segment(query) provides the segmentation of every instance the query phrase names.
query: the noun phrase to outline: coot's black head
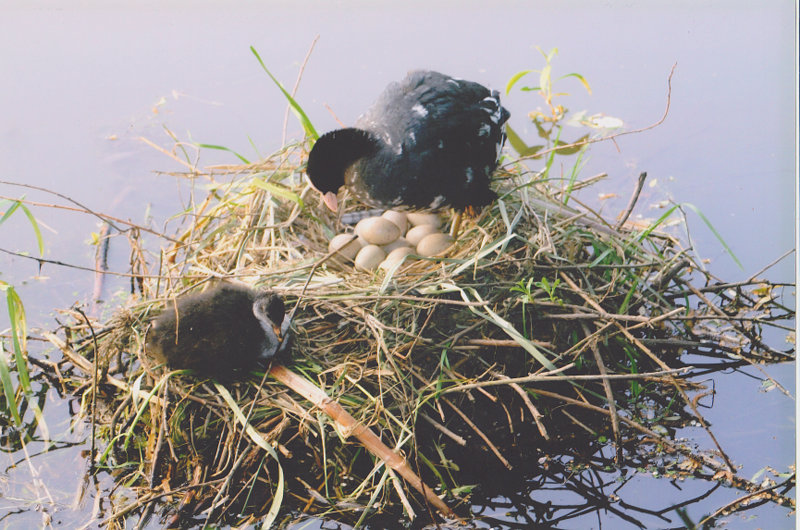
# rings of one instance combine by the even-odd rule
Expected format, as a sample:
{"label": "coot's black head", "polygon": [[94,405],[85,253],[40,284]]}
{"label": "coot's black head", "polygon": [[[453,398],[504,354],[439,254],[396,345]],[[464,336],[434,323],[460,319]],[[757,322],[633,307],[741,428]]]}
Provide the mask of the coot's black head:
{"label": "coot's black head", "polygon": [[260,321],[273,327],[279,330],[285,316],[285,306],[283,300],[278,296],[268,291],[257,293],[253,303],[253,313]]}
{"label": "coot's black head", "polygon": [[345,173],[348,167],[358,160],[376,152],[379,146],[373,135],[367,131],[355,128],[346,128],[332,131],[325,134],[316,141],[308,157],[306,172],[313,186],[323,195],[323,199],[328,207],[333,211],[337,210],[336,192],[345,184]]}

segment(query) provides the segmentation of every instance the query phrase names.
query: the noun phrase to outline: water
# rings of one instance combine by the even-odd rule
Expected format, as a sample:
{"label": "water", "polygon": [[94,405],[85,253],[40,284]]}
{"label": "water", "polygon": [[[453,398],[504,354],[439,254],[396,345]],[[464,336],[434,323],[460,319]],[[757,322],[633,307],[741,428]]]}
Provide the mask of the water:
{"label": "water", "polygon": [[[692,235],[714,274],[731,281],[745,279],[794,246],[794,218],[796,128],[794,41],[795,5],[787,1],[755,6],[744,2],[693,4],[655,3],[636,8],[623,2],[550,4],[542,2],[455,2],[388,4],[350,2],[335,6],[306,2],[244,3],[234,7],[211,1],[200,4],[176,3],[163,10],[152,3],[129,8],[120,3],[89,2],[71,10],[55,2],[5,3],[0,25],[0,180],[36,185],[64,194],[94,210],[157,228],[187,200],[186,189],[175,177],[154,172],[181,171],[181,166],[138,140],[143,136],[170,150],[173,144],[164,127],[185,139],[224,145],[253,158],[273,152],[281,142],[285,103],[247,48],[253,45],[272,72],[290,88],[313,38],[320,35],[296,96],[320,132],[338,126],[327,105],[343,123],[351,124],[387,83],[420,66],[435,69],[501,89],[514,72],[544,65],[536,46],[560,49],[554,64],[556,76],[578,71],[592,83],[591,96],[572,77],[557,82],[571,111],[601,112],[624,119],[627,128],[643,128],[659,120],[665,107],[669,70],[677,63],[667,121],[653,130],[594,146],[582,177],[606,171],[611,178],[591,193],[612,192],[619,196],[603,201],[585,195],[611,217],[624,208],[638,173],[647,170],[652,187],[646,187],[635,214],[654,219],[664,211],[650,206],[665,198],[692,203],[711,220],[744,266],[741,271],[697,216],[690,213]],[[705,413],[746,478],[768,464],[784,471],[794,460],[794,402],[779,392],[761,393],[759,380],[738,375],[716,378],[716,406]],[[13,527],[39,524],[45,512],[69,527],[88,521],[94,498],[75,499],[86,465],[79,447],[34,457],[36,469],[10,465],[22,456],[9,454],[0,481],[0,510],[14,513],[2,520]],[[6,255],[0,256],[0,279],[17,286],[28,310],[30,327],[54,329],[54,309],[89,300],[94,279],[91,273]],[[86,242],[99,223],[90,216],[33,205],[32,210],[43,225],[47,259],[93,268],[93,249]],[[70,430],[68,404],[50,390],[46,415],[54,438],[80,443],[88,433]],[[32,230],[21,215],[0,226],[1,249],[36,254]],[[511,126],[531,139],[525,115],[542,103],[529,93],[514,92],[503,100],[512,113]],[[786,511],[769,505],[756,511],[756,520],[736,520],[735,527],[791,528]],[[0,184],[0,195],[47,203],[69,204],[46,193]],[[773,281],[794,282],[791,256],[766,274]],[[117,278],[106,285],[110,308],[124,298],[127,282]],[[127,249],[113,242],[110,269],[126,271]],[[793,394],[793,366],[767,368]],[[228,153],[203,151],[199,165],[237,161]],[[49,488],[53,502],[26,488],[35,472]],[[725,503],[716,498],[689,511],[696,517]],[[302,135],[296,120],[289,118],[287,136],[294,139]],[[30,348],[34,357],[43,347],[35,342]],[[758,416],[756,425],[739,420]],[[595,518],[584,525],[599,527]]]}

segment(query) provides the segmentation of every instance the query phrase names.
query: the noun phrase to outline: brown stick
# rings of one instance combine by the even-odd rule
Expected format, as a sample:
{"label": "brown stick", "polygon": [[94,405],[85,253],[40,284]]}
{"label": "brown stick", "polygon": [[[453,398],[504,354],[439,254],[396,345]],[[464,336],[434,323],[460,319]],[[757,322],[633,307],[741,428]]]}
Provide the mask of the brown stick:
{"label": "brown stick", "polygon": [[647,174],[646,172],[642,172],[638,178],[637,185],[621,218],[615,226],[615,230],[620,230],[623,226],[629,217],[636,204],[646,178]]}
{"label": "brown stick", "polygon": [[418,491],[438,510],[443,514],[450,517],[457,517],[454,513],[421,479],[411,468],[404,457],[387,447],[374,432],[360,423],[347,412],[339,403],[332,399],[322,390],[304,378],[299,376],[280,364],[273,364],[269,372],[274,378],[301,395],[327,414],[343,428],[345,433],[351,433],[374,455],[379,458],[390,468],[397,472]]}
{"label": "brown stick", "polygon": [[602,383],[606,396],[608,404],[616,448],[616,456],[615,460],[617,465],[620,465],[622,461],[622,447],[618,416],[615,399],[608,378],[608,373],[598,347],[596,341],[585,322],[581,322],[582,328],[589,342],[590,349],[593,353],[598,370],[602,378]]}

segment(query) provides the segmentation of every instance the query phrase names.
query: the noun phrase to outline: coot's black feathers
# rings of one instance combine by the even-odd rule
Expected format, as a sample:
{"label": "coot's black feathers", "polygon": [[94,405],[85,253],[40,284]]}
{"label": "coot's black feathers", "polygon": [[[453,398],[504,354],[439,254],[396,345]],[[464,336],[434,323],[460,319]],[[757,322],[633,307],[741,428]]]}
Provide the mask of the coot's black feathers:
{"label": "coot's black feathers", "polygon": [[[283,301],[273,293],[266,291],[259,291],[228,283],[222,283],[203,292],[180,297],[173,303],[168,303],[164,310],[152,323],[147,335],[146,350],[149,355],[175,369],[192,369],[202,375],[228,381],[238,373],[245,373],[258,365],[263,365],[274,356],[287,350],[286,336],[290,330]],[[281,344],[280,335],[284,335],[284,340]]]}
{"label": "coot's black feathers", "polygon": [[490,188],[490,178],[497,165],[497,158],[505,138],[503,127],[509,116],[508,111],[500,105],[499,94],[473,82],[457,79],[433,71],[414,71],[400,82],[390,84],[370,109],[356,121],[356,127],[333,131],[319,138],[309,156],[307,172],[314,186],[323,193],[334,192],[346,184],[358,199],[371,206],[419,209],[435,209],[448,206],[461,210],[470,207],[482,207],[492,202],[496,196]]}

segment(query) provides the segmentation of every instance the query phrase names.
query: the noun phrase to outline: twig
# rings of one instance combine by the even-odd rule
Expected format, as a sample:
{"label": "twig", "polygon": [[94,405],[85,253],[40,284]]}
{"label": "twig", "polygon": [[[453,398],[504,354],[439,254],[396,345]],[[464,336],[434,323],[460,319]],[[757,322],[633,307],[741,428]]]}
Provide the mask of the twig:
{"label": "twig", "polygon": [[616,449],[616,454],[615,461],[618,466],[622,461],[622,447],[616,403],[608,378],[608,373],[592,333],[590,331],[584,322],[581,322],[582,329],[589,340],[589,347],[592,352],[602,379],[602,384],[604,389],[612,423],[612,430],[614,437]]}
{"label": "twig", "polygon": [[736,507],[746,503],[748,500],[765,495],[771,498],[774,491],[779,488],[789,486],[793,484],[796,478],[796,474],[791,474],[793,475],[780,484],[776,484],[753,491],[739,498],[733,500],[718,509],[713,513],[706,516],[696,524],[695,528],[704,528],[710,522],[711,522],[719,516],[728,513],[732,513],[728,510],[736,510]]}
{"label": "twig", "polygon": [[[595,375],[567,375],[563,376],[535,375],[514,378],[510,378],[463,384],[445,388],[440,391],[441,394],[466,391],[474,388],[536,382],[582,381],[580,380],[593,381],[605,379],[614,380],[627,380],[650,379],[657,380],[661,377],[674,374],[678,374],[682,375],[688,373],[692,368],[692,366],[661,371],[630,374],[609,374],[605,376]],[[570,364],[566,368],[574,366]]]}
{"label": "twig", "polygon": [[340,425],[345,433],[352,434],[373,454],[384,462],[387,466],[396,471],[444,515],[455,517],[451,509],[426,485],[422,481],[409,466],[404,457],[385,446],[374,432],[357,421],[338,403],[332,399],[323,391],[305,379],[295,374],[282,365],[274,364],[269,372],[274,378],[300,394],[326,413]]}
{"label": "twig", "polygon": [[0,252],[17,257],[29,259],[38,262],[40,265],[46,263],[89,272],[106,275],[128,278],[150,278],[155,279],[163,277],[159,275],[144,275],[137,273],[124,273],[112,271],[106,271],[99,269],[71,264],[57,260],[51,260],[12,251],[2,248],[0,248]]}
{"label": "twig", "polygon": [[466,414],[445,398],[441,398],[441,400],[451,407],[461,418],[468,426],[470,426],[487,445],[487,446],[507,469],[512,470],[513,468],[508,461],[499,451],[491,441],[469,418]]}
{"label": "twig", "polygon": [[[301,65],[294,85],[291,94],[294,99],[298,88],[303,74],[309,60],[312,52],[321,35],[317,34],[313,39],[311,44]],[[284,117],[283,129],[282,130],[281,146],[285,146],[286,142],[286,138],[290,108],[290,104],[287,104]]]}
{"label": "twig", "polygon": [[[546,440],[551,440],[544,425],[541,420],[543,416],[533,404],[527,392],[517,383],[511,382],[510,386],[521,398],[527,407],[538,428],[540,435]],[[501,380],[508,380],[509,378],[503,374],[495,372],[493,375]]]}
{"label": "twig", "polygon": [[647,176],[647,172],[643,172],[639,175],[636,187],[626,208],[619,221],[615,226],[615,230],[620,230],[624,225],[631,214],[637,202]]}
{"label": "twig", "polygon": [[652,129],[662,124],[666,119],[669,112],[671,101],[671,81],[678,63],[674,63],[668,77],[668,90],[665,109],[660,119],[651,125],[641,128],[628,131],[624,131],[600,138],[591,138],[570,144],[561,145],[548,149],[542,150],[530,155],[520,157],[509,163],[511,165],[523,160],[537,158],[541,157],[552,152],[567,149],[614,139],[626,135],[638,133]]}
{"label": "twig", "polygon": [[92,325],[85,313],[78,306],[74,309],[82,316],[88,327],[94,344],[94,353],[92,367],[92,394],[91,405],[92,409],[91,416],[91,439],[92,437],[90,452],[91,456],[90,461],[90,469],[92,472],[95,468],[96,456],[96,438],[97,416],[97,409],[96,405],[99,370],[99,350],[95,333]]}
{"label": "twig", "polygon": [[426,414],[421,412],[420,411],[419,417],[423,419],[436,429],[441,432],[460,446],[465,447],[467,443],[465,439],[452,431]]}
{"label": "twig", "polygon": [[74,201],[68,197],[53,191],[47,189],[29,185],[16,183],[12,182],[0,181],[0,184],[5,184],[31,188],[36,190],[54,194],[79,206],[78,208],[54,204],[44,203],[22,199],[13,198],[0,195],[0,199],[6,199],[20,202],[27,205],[44,207],[48,208],[88,214],[98,218],[100,221],[111,224],[112,228],[121,233],[126,232],[112,223],[122,224],[132,228],[137,228],[141,230],[170,241],[175,241],[166,235],[141,225],[105,214],[94,211]]}

